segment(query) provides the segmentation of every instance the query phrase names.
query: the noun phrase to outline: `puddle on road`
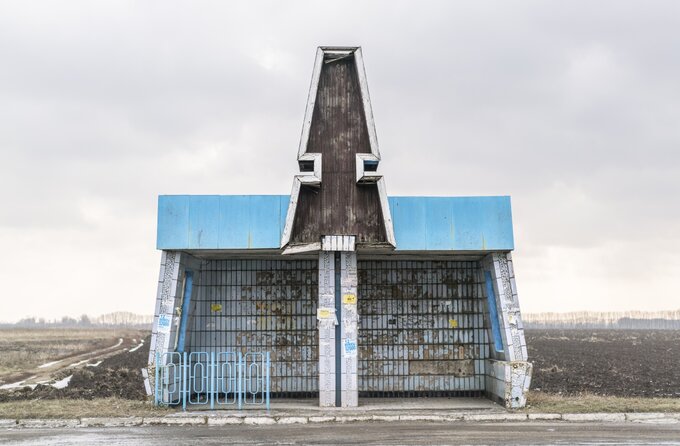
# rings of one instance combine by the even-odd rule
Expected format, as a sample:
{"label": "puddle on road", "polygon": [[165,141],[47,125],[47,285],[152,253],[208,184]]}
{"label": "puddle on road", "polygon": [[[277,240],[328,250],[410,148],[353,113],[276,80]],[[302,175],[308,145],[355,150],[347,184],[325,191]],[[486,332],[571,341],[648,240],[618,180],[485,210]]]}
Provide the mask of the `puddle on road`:
{"label": "puddle on road", "polygon": [[6,390],[24,387],[27,386],[24,383],[33,379],[37,377],[37,374],[36,376],[32,376],[26,379],[13,383],[5,384],[0,386],[0,390]]}
{"label": "puddle on road", "polygon": [[57,389],[62,389],[68,387],[69,383],[73,376],[74,375],[69,375],[69,376],[62,379],[51,384],[51,386]]}
{"label": "puddle on road", "polygon": [[130,349],[129,351],[130,353],[133,352],[137,351],[138,349],[144,346],[144,341],[142,340],[140,344],[136,345],[135,347]]}
{"label": "puddle on road", "polygon": [[70,367],[77,367],[81,365],[85,364],[90,361],[88,360],[90,359],[85,359],[78,362],[71,364]]}
{"label": "puddle on road", "polygon": [[61,360],[56,360],[58,361],[54,361],[43,364],[37,367],[40,369],[50,367],[63,361]]}
{"label": "puddle on road", "polygon": [[0,386],[0,390],[7,390],[26,387],[30,387],[31,389],[35,389],[38,384],[48,385],[58,389],[62,389],[67,387],[73,375],[71,375],[65,378],[51,383],[48,381],[38,381],[37,383],[33,383],[27,384],[26,382],[37,378],[37,375],[31,377],[21,381],[13,383]]}

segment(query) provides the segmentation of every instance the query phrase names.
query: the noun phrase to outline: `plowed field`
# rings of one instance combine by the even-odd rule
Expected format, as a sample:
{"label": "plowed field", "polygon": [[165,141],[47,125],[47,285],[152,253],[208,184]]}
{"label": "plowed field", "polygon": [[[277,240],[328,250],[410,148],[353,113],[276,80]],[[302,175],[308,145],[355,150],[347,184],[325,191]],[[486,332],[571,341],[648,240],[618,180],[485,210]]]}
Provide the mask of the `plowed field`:
{"label": "plowed field", "polygon": [[658,397],[680,397],[680,331],[662,330],[526,330],[529,359],[535,365],[531,388],[537,391],[567,395],[586,393],[613,396]]}
{"label": "plowed field", "polygon": [[[680,397],[680,331],[578,330],[528,330],[526,334],[530,360],[535,365],[531,390],[568,396],[584,393],[609,396],[662,397]],[[148,334],[137,332],[137,339],[127,339],[113,351],[103,343],[104,350],[93,350],[93,357],[86,361],[63,360],[55,365],[48,381],[28,386],[21,385],[11,389],[0,390],[0,401],[71,398],[83,398],[88,399],[112,396],[143,401],[146,397],[140,368],[146,367],[148,355]],[[69,377],[68,385],[62,388],[55,388],[54,383]],[[36,374],[39,367],[21,373],[25,376]],[[117,344],[118,334],[107,342]]]}

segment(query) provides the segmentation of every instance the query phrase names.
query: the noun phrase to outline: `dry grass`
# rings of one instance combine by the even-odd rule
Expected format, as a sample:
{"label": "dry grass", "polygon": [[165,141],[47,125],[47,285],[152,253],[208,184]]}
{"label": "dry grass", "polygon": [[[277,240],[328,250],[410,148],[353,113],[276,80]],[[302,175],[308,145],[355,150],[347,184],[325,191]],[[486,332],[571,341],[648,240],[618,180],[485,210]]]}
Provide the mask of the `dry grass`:
{"label": "dry grass", "polygon": [[156,408],[150,402],[120,399],[116,398],[103,398],[91,400],[39,400],[4,402],[0,404],[0,419],[16,419],[43,418],[72,419],[86,417],[114,417],[137,416],[162,416],[175,412],[175,409],[163,408]]}
{"label": "dry grass", "polygon": [[[0,419],[56,418],[109,417],[138,416],[161,416],[173,413],[180,409],[154,408],[150,402],[110,398],[103,398],[91,400],[40,400],[5,402],[0,403]],[[528,406],[523,412],[542,413],[576,413],[619,412],[680,412],[680,398],[637,398],[607,397],[591,395],[569,396],[569,397],[539,392],[530,392]]]}
{"label": "dry grass", "polygon": [[112,341],[121,336],[141,337],[143,332],[134,330],[106,329],[12,329],[0,329],[0,383],[4,381],[1,377],[32,369],[42,364],[99,348],[104,348],[110,345]]}
{"label": "dry grass", "polygon": [[585,394],[574,396],[564,396],[553,394],[533,391],[529,393],[526,412],[555,413],[578,413],[617,412],[680,412],[680,398],[654,398],[632,397],[614,397]]}

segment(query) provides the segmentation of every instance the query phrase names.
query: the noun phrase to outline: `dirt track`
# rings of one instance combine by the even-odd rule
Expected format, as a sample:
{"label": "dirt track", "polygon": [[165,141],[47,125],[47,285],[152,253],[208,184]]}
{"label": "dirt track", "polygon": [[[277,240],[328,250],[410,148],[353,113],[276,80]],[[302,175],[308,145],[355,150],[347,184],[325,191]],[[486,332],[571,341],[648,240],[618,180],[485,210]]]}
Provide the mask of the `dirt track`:
{"label": "dirt track", "polygon": [[[82,398],[86,399],[115,396],[128,399],[146,399],[141,372],[141,368],[147,365],[149,337],[143,340],[139,338],[119,338],[110,346],[62,359],[53,364],[46,365],[25,373],[30,378],[21,380],[21,386],[15,390],[0,391],[0,401],[32,399]],[[68,379],[68,385],[62,388],[55,388],[53,383]]]}

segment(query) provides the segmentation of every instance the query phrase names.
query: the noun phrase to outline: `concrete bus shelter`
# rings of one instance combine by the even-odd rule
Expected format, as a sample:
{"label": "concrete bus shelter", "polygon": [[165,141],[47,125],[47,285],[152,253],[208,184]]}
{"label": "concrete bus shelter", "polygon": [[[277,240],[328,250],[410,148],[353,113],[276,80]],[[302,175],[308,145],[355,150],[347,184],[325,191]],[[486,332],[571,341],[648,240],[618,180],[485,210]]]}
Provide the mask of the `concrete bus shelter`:
{"label": "concrete bus shelter", "polygon": [[318,48],[298,155],[300,170],[294,177],[290,195],[163,195],[158,200],[157,247],[162,253],[149,365],[153,370],[161,352],[196,352],[269,351],[272,398],[317,398],[321,406],[356,407],[362,398],[463,397],[486,396],[511,408],[524,407],[532,369],[527,356],[511,253],[514,248],[510,197],[419,197],[387,196],[385,179],[378,171],[380,157],[361,51],[358,47],[322,47]]}

